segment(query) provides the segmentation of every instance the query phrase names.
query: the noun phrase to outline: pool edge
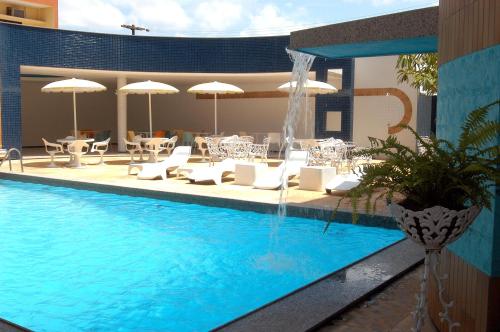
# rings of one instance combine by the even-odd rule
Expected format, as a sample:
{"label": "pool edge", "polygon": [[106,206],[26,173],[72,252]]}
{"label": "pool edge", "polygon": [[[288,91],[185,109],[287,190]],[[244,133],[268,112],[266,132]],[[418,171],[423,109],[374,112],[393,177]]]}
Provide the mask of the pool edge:
{"label": "pool edge", "polygon": [[33,332],[33,331],[25,327],[19,325],[7,320],[0,318],[0,331],[5,332]]}
{"label": "pool edge", "polygon": [[[286,295],[213,329],[212,332],[239,332],[248,331],[257,332],[261,331],[286,332],[297,332],[310,331],[325,325],[333,319],[363,300],[384,288],[423,262],[424,252],[420,247],[407,238],[397,242],[332,273],[302,287]],[[377,272],[376,276],[369,276],[368,271]]]}
{"label": "pool edge", "polygon": [[[55,178],[24,174],[4,172],[0,171],[0,179],[65,187],[76,189],[97,191],[98,192],[166,200],[183,203],[191,203],[215,207],[219,207],[270,214],[276,214],[278,209],[278,204],[219,197],[170,192],[150,189],[136,188],[114,184],[90,182]],[[290,203],[287,206],[287,216],[330,221],[333,214],[333,208],[321,207],[311,207],[304,204]],[[358,225],[396,229],[398,228],[393,218],[379,214],[367,214],[359,213]],[[352,212],[345,210],[340,210],[336,213],[335,222],[342,223],[352,223]]]}

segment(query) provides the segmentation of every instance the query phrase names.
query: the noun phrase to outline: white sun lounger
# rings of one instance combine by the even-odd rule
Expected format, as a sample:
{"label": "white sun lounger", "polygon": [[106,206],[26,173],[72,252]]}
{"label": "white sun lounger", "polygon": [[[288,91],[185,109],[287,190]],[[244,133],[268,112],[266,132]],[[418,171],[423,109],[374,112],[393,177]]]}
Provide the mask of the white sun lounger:
{"label": "white sun lounger", "polygon": [[212,181],[219,185],[222,183],[222,178],[231,173],[234,173],[235,169],[235,165],[237,161],[233,159],[226,159],[218,163],[213,166],[200,167],[196,168],[178,170],[178,173],[184,173],[187,179],[192,183],[208,181]]}
{"label": "white sun lounger", "polygon": [[360,181],[360,176],[357,174],[348,174],[344,175],[338,175],[324,187],[327,193],[338,192],[344,192],[349,190],[359,185]]}
{"label": "white sun lounger", "polygon": [[140,170],[136,177],[139,179],[154,179],[160,177],[165,181],[169,172],[185,165],[188,161],[191,155],[191,146],[177,146],[173,151],[171,155],[161,162],[153,163],[138,163],[130,164],[128,170],[128,175],[132,174],[132,170],[136,169]]}
{"label": "white sun lounger", "polygon": [[307,165],[308,159],[308,151],[301,151],[296,150],[290,151],[290,155],[287,163],[283,162],[276,168],[267,170],[267,172],[262,172],[258,174],[253,186],[259,189],[269,189],[267,190],[277,189],[281,187],[282,183],[281,178],[283,174],[286,179],[285,184],[286,187],[288,183],[288,180],[300,174],[300,168]]}

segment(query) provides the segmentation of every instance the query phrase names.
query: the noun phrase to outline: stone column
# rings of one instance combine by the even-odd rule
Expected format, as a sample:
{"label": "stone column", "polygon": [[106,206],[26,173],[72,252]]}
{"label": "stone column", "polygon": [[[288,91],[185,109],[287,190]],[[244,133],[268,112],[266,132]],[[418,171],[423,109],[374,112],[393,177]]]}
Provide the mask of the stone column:
{"label": "stone column", "polygon": [[[127,138],[127,96],[124,94],[117,94],[117,128],[118,150],[120,152],[126,152],[126,147],[123,138]],[[126,85],[127,81],[126,77],[117,77],[117,90]]]}

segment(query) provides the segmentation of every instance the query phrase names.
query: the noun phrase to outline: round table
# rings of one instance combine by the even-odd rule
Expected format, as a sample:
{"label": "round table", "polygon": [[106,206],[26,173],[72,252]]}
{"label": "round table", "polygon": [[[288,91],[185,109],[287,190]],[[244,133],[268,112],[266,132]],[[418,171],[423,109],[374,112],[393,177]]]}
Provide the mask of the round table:
{"label": "round table", "polygon": [[[135,139],[134,137],[134,142],[139,143],[142,145],[146,144],[154,138],[146,137],[136,137]],[[149,151],[149,157],[148,162],[154,163],[156,161],[154,157],[154,153],[153,151]],[[165,143],[172,139],[171,138],[167,138],[161,137],[162,143]]]}

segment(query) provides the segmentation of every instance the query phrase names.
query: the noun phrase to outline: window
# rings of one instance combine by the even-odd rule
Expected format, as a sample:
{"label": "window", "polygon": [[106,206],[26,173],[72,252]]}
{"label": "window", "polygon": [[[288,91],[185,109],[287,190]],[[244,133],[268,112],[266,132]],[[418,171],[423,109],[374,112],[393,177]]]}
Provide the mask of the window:
{"label": "window", "polygon": [[327,83],[331,84],[332,85],[339,90],[343,89],[342,88],[342,69],[328,69],[327,76]]}
{"label": "window", "polygon": [[339,132],[341,131],[341,127],[342,113],[338,111],[329,111],[327,112],[326,113],[326,131],[335,131]]}

